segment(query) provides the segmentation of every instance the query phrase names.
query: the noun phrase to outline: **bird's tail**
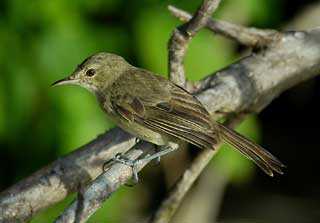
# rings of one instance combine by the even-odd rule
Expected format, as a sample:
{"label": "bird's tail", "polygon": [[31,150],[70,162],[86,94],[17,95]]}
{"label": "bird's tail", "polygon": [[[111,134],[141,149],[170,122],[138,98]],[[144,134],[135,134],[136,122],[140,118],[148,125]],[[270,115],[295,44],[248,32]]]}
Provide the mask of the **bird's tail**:
{"label": "bird's tail", "polygon": [[282,168],[286,166],[280,162],[277,158],[263,148],[257,144],[240,135],[240,134],[226,127],[221,124],[218,124],[219,126],[220,133],[222,140],[229,144],[238,150],[242,154],[249,159],[253,160],[264,172],[270,176],[273,176],[273,172],[280,173],[278,174],[283,174]]}

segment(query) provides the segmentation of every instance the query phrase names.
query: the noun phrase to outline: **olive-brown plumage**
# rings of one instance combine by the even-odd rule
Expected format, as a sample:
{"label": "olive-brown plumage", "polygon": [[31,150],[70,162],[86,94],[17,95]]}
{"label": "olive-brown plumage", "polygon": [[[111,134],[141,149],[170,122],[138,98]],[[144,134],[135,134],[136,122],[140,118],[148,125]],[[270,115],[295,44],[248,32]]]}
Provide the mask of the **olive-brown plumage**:
{"label": "olive-brown plumage", "polygon": [[252,160],[263,170],[272,177],[274,171],[281,174],[283,165],[278,159],[258,145],[242,136],[234,131],[212,120],[208,112],[202,104],[192,95],[185,90],[166,79],[149,71],[135,67],[126,62],[122,57],[108,53],[98,53],[88,58],[81,64],[80,64],[72,75],[62,80],[55,82],[54,85],[71,84],[75,84],[85,87],[96,95],[102,108],[120,127],[142,139],[158,145],[167,145],[171,142],[186,141],[201,148],[209,149],[213,149],[216,144],[222,140],[233,146],[248,158]]}

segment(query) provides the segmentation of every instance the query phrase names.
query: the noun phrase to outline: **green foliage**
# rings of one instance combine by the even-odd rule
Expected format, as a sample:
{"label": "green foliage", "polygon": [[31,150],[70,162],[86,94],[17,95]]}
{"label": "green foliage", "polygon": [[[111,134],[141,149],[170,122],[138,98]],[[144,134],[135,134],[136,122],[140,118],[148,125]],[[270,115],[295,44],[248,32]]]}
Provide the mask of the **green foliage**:
{"label": "green foliage", "polygon": [[64,200],[60,202],[55,205],[50,207],[46,210],[45,211],[40,213],[35,217],[32,219],[30,223],[38,223],[49,222],[53,222],[56,218],[76,197],[75,195],[70,195]]}
{"label": "green foliage", "polygon": [[136,50],[139,61],[144,68],[145,68],[161,74],[167,74],[167,43],[170,37],[172,31],[174,27],[178,24],[176,20],[167,13],[165,7],[153,7],[141,11],[137,16],[136,20],[133,27],[136,45]]}
{"label": "green foliage", "polygon": [[5,94],[4,92],[3,81],[0,81],[0,138],[2,138],[5,134],[5,124],[4,126],[5,120],[5,110],[4,105],[6,104],[5,100],[6,100]]}

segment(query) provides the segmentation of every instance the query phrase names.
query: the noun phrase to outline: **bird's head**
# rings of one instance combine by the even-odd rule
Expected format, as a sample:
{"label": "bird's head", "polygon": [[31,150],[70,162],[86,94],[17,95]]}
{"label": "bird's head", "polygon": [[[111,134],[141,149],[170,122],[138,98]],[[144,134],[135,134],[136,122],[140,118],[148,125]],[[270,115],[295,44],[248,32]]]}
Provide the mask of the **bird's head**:
{"label": "bird's head", "polygon": [[71,75],[63,79],[57,81],[52,84],[52,86],[67,85],[78,85],[83,87],[87,89],[92,92],[96,92],[105,88],[109,86],[122,74],[132,66],[121,57],[110,53],[100,52],[89,57],[82,62],[75,70]]}

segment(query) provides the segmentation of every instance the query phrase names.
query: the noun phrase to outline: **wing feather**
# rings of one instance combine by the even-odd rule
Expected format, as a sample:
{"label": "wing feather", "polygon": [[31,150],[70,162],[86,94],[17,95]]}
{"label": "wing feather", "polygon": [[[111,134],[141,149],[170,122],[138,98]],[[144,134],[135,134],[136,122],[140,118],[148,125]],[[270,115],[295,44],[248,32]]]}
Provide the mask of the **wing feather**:
{"label": "wing feather", "polygon": [[115,110],[124,118],[130,121],[135,121],[142,125],[154,130],[159,133],[170,135],[177,138],[184,140],[197,146],[201,148],[212,148],[217,142],[214,132],[209,129],[205,129],[191,119],[187,119],[193,116],[183,116],[179,115],[175,112],[175,109],[171,109],[171,113],[162,109],[158,109],[157,107],[150,108],[149,106],[144,108],[147,114],[152,114],[152,116],[143,115],[137,111],[132,110],[135,108],[127,109],[124,108],[130,106],[130,103],[124,106],[118,105],[115,106]]}
{"label": "wing feather", "polygon": [[[213,149],[213,147],[217,142],[217,135],[213,128],[210,116],[204,107],[197,99],[182,88],[179,87],[170,82],[166,81],[167,85],[161,90],[152,88],[153,85],[150,82],[150,89],[147,89],[148,95],[140,95],[140,89],[148,87],[148,84],[144,83],[144,86],[137,86],[137,91],[123,93],[122,91],[116,95],[114,95],[112,103],[118,114],[127,120],[136,122],[161,134],[166,134],[172,137],[179,138],[202,148],[208,148]],[[157,92],[164,94],[162,98]],[[131,81],[127,77],[126,82]],[[148,74],[148,78],[150,78],[150,74]]]}

